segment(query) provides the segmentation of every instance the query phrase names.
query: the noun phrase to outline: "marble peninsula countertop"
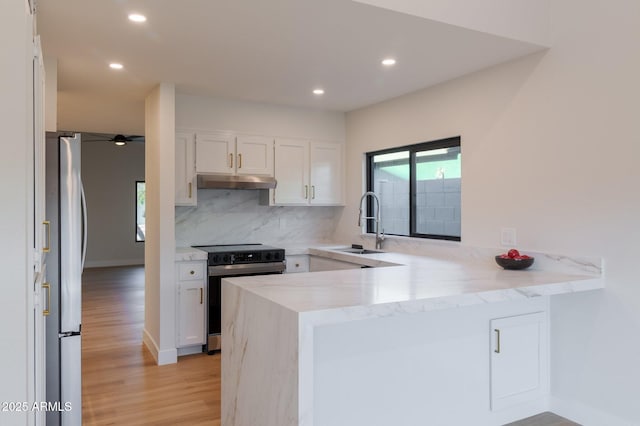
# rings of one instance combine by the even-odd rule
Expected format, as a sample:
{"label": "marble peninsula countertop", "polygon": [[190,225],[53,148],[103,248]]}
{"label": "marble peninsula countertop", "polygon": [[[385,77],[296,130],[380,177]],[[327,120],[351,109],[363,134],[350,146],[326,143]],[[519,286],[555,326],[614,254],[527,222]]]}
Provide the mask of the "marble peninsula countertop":
{"label": "marble peninsula countertop", "polygon": [[[343,252],[337,247],[323,246],[306,250],[307,254],[369,266],[371,268],[231,278],[224,279],[227,284],[234,285],[288,309],[308,317],[312,313],[321,314],[317,319],[328,318],[327,314],[331,311],[331,322],[450,308],[599,289],[604,288],[601,259],[576,259],[564,256],[535,254],[537,267],[519,271],[504,270],[495,264],[491,252],[472,249],[458,256],[435,257],[389,252],[362,255]],[[298,254],[305,253],[297,248],[293,252]]]}

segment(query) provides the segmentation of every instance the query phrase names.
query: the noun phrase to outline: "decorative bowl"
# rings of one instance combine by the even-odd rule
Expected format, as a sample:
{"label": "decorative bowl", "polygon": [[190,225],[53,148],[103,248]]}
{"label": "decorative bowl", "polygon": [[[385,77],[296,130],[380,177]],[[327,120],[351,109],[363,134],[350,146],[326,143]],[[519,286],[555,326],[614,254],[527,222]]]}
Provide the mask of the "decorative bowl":
{"label": "decorative bowl", "polygon": [[506,258],[498,256],[495,256],[495,260],[497,264],[505,269],[510,270],[518,270],[525,269],[531,266],[535,262],[533,257],[522,259]]}

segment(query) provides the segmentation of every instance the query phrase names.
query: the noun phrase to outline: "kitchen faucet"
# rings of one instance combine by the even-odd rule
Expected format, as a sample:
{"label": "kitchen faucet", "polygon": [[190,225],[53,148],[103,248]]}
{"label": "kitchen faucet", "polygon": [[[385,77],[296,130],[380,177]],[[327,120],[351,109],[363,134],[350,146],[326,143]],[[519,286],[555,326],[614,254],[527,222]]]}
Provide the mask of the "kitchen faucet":
{"label": "kitchen faucet", "polygon": [[[382,245],[385,238],[384,235],[384,230],[380,234],[381,218],[381,208],[380,201],[378,197],[375,193],[371,191],[366,191],[362,196],[360,202],[359,215],[358,222],[358,226],[362,226],[362,219],[366,220],[371,219],[375,220],[376,228],[376,238],[375,249],[382,249]],[[362,216],[362,208],[363,200],[368,197],[372,197],[376,202],[376,208],[375,216]]]}

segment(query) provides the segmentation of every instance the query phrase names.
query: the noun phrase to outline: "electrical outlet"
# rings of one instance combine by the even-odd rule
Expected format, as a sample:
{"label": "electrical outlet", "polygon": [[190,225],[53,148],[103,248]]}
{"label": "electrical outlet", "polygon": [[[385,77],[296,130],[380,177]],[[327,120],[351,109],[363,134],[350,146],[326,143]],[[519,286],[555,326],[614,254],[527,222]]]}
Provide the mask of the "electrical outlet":
{"label": "electrical outlet", "polygon": [[501,231],[501,242],[502,246],[515,247],[516,245],[516,229],[514,228],[502,228]]}

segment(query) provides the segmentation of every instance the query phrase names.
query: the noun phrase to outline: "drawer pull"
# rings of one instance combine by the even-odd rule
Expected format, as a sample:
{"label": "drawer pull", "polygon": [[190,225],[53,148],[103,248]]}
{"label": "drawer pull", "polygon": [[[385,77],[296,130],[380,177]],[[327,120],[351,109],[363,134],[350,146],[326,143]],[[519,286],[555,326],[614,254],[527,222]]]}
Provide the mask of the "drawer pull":
{"label": "drawer pull", "polygon": [[501,350],[500,345],[500,330],[498,329],[494,329],[494,331],[496,334],[496,349],[493,351],[496,353],[500,353]]}
{"label": "drawer pull", "polygon": [[203,288],[200,288],[200,303],[202,306],[203,302]]}

